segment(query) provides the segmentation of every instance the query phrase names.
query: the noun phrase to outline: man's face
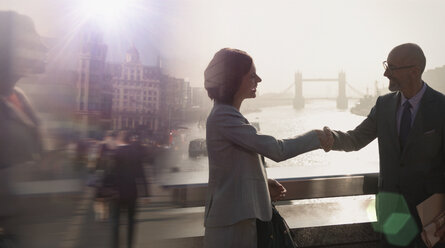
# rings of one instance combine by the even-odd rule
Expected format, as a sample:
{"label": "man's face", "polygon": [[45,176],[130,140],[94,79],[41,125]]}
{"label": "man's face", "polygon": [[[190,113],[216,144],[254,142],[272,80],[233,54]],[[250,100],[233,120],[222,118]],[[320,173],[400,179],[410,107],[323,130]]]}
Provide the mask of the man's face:
{"label": "man's face", "polygon": [[16,14],[6,13],[2,12],[0,18],[1,22],[0,25],[0,30],[2,30],[3,35],[0,41],[0,95],[6,95],[10,94],[16,83],[20,78],[31,74],[42,73],[45,71],[45,61],[47,49],[46,48],[41,41],[39,36],[36,32],[33,23],[28,17]]}
{"label": "man's face", "polygon": [[389,80],[389,90],[393,92],[396,91],[402,91],[411,85],[411,83],[413,80],[413,71],[417,65],[415,63],[404,58],[404,57],[400,52],[396,51],[392,51],[388,56],[386,63],[386,68],[384,74]]}
{"label": "man's face", "polygon": [[22,76],[27,76],[31,74],[36,74],[45,72],[45,62],[47,49],[46,48],[41,41],[37,33],[35,31],[31,33],[18,34],[12,38],[16,41],[12,45],[12,52],[11,56],[12,64],[12,74]]}

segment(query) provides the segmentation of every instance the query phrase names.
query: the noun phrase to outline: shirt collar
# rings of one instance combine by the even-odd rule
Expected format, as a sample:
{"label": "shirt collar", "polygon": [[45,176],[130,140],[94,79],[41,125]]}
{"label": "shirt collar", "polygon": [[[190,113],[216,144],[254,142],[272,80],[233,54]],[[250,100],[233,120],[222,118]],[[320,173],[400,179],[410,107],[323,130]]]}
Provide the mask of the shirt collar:
{"label": "shirt collar", "polygon": [[409,99],[406,98],[403,94],[402,92],[401,97],[400,105],[403,106],[403,104],[407,101],[409,101],[412,107],[413,106],[417,106],[420,102],[424,93],[425,92],[427,87],[426,88],[426,83],[422,81],[423,85],[421,89],[416,95]]}

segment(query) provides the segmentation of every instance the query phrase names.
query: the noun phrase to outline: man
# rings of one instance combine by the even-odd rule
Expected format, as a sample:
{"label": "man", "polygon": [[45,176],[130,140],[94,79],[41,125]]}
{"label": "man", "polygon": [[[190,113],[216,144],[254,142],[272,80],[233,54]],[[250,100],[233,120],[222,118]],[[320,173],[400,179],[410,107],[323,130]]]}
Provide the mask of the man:
{"label": "man", "polygon": [[0,11],[0,32],[3,36],[0,40],[0,133],[1,140],[0,147],[0,168],[8,167],[14,164],[21,163],[36,158],[41,151],[41,144],[38,131],[38,120],[31,106],[24,93],[14,85],[19,81],[19,79],[30,74],[39,73],[44,72],[44,61],[46,50],[34,28],[34,25],[30,18],[13,12],[8,12]]}
{"label": "man", "polygon": [[[334,136],[333,150],[354,151],[359,150],[378,137],[380,161],[379,192],[377,199],[377,211],[379,224],[383,225],[382,247],[425,247],[420,237],[421,223],[415,207],[433,194],[445,191],[445,96],[431,88],[421,79],[425,68],[426,60],[422,50],[417,44],[407,43],[398,46],[392,49],[383,65],[385,70],[384,74],[389,80],[389,90],[393,92],[379,97],[367,118],[353,130],[346,132],[332,131],[325,127],[325,134]],[[403,214],[410,217],[404,220],[394,218],[403,216]],[[445,247],[440,242],[436,247]],[[442,236],[442,232],[438,232],[438,236]],[[393,230],[387,230],[391,225]],[[379,198],[382,194],[387,196]],[[405,207],[406,213],[402,213]]]}
{"label": "man", "polygon": [[111,235],[112,241],[112,247],[119,247],[119,239],[120,213],[125,209],[127,213],[127,248],[133,247],[135,230],[135,217],[137,210],[136,206],[137,200],[140,196],[144,196],[144,202],[148,204],[149,186],[144,171],[144,164],[147,153],[146,147],[141,144],[139,136],[134,133],[132,134],[122,130],[118,135],[117,146],[113,153],[114,161],[114,166],[110,169],[110,174],[108,179],[109,185],[115,189],[117,193],[116,197],[112,201],[112,210],[113,230]]}
{"label": "man", "polygon": [[35,30],[32,20],[28,17],[13,12],[5,11],[0,11],[0,34],[2,34],[0,40],[0,203],[0,227],[6,232],[10,232],[17,233],[16,229],[18,225],[13,217],[18,209],[14,206],[16,198],[11,191],[11,186],[14,181],[13,175],[16,168],[26,162],[39,158],[42,149],[37,118],[31,106],[24,93],[15,86],[19,79],[30,74],[39,73],[44,72],[44,61],[46,50]]}

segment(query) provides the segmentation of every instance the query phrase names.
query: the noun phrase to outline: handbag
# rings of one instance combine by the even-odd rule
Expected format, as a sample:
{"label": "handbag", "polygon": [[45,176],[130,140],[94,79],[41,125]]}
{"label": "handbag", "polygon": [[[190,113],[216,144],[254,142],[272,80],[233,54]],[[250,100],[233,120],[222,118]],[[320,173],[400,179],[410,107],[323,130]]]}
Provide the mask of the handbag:
{"label": "handbag", "polygon": [[298,247],[294,241],[294,234],[290,231],[289,227],[283,217],[279,213],[273,203],[272,206],[272,217],[271,221],[262,221],[258,219],[256,220],[257,228],[257,248],[296,248]]}

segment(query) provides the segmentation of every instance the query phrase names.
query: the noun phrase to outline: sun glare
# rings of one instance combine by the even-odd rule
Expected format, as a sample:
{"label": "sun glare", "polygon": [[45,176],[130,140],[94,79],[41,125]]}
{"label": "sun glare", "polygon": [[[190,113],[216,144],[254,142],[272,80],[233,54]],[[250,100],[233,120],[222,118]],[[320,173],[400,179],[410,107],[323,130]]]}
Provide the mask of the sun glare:
{"label": "sun glare", "polygon": [[131,1],[125,0],[82,0],[79,5],[81,13],[88,19],[92,19],[103,25],[107,26],[115,24],[121,19],[124,18],[129,7]]}

